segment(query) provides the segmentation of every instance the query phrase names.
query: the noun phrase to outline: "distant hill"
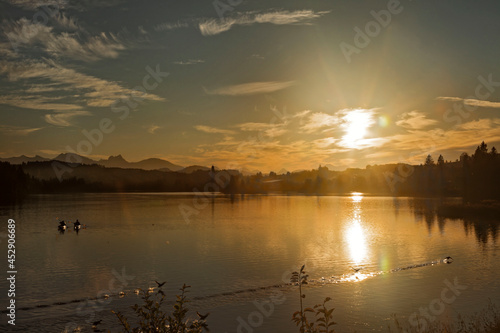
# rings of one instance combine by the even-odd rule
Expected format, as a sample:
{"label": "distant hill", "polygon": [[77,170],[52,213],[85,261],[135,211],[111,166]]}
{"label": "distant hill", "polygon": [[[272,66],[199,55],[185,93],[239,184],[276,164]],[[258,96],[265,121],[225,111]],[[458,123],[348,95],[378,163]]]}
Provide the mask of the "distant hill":
{"label": "distant hill", "polygon": [[194,166],[191,166],[184,168],[180,170],[177,170],[180,172],[189,174],[195,172],[199,170],[205,171],[209,171],[210,169],[211,168],[197,165],[192,165]]}
{"label": "distant hill", "polygon": [[249,169],[245,167],[240,170],[240,171],[243,175],[247,176],[256,174],[260,172],[260,171],[256,169],[252,170]]}
{"label": "distant hill", "polygon": [[45,158],[38,155],[34,156],[35,157],[30,157],[23,155],[20,156],[16,157],[4,158],[0,158],[1,163],[2,162],[8,162],[11,164],[20,164],[30,162],[40,162],[47,161],[51,160],[49,158]]}
{"label": "distant hill", "polygon": [[162,169],[167,169],[171,171],[179,171],[185,168],[182,166],[176,165],[168,161],[162,159],[156,158],[151,158],[139,161],[140,162],[129,162],[124,159],[120,154],[116,156],[111,156],[106,160],[101,160],[96,163],[102,165],[106,167],[113,167],[129,169],[157,170]]}
{"label": "distant hill", "polygon": [[77,154],[71,153],[63,153],[51,160],[54,160],[69,163],[90,164],[96,164],[98,163],[94,160]]}
{"label": "distant hill", "polygon": [[151,170],[156,170],[163,169],[163,171],[169,170],[172,171],[178,171],[186,168],[182,166],[176,165],[168,161],[157,158],[151,158],[135,162],[127,162],[121,155],[111,156],[107,159],[96,160],[73,153],[63,153],[51,159],[39,156],[30,157],[23,155],[18,157],[0,158],[0,162],[8,162],[12,164],[19,164],[31,162],[43,162],[52,160],[69,163],[88,164],[88,165],[97,164],[105,167],[112,168],[136,169]]}

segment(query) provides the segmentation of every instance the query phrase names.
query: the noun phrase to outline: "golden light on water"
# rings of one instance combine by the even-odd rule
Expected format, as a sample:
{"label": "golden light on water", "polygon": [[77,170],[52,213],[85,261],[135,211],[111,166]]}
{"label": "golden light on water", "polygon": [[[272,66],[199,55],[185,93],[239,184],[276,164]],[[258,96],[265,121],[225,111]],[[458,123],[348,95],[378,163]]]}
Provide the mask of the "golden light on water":
{"label": "golden light on water", "polygon": [[352,192],[351,194],[351,198],[353,202],[357,203],[361,202],[361,201],[363,198],[363,193],[357,192]]}
{"label": "golden light on water", "polygon": [[367,252],[366,239],[363,229],[358,219],[354,219],[351,224],[347,229],[345,238],[349,248],[351,259],[355,264],[360,264],[362,260],[366,257]]}
{"label": "golden light on water", "polygon": [[362,225],[360,217],[360,211],[359,204],[363,198],[363,194],[358,192],[351,193],[351,198],[355,206],[354,209],[354,215],[352,220],[349,224],[345,233],[345,240],[348,246],[349,251],[351,259],[355,265],[360,264],[367,254],[367,248],[366,237],[365,232]]}

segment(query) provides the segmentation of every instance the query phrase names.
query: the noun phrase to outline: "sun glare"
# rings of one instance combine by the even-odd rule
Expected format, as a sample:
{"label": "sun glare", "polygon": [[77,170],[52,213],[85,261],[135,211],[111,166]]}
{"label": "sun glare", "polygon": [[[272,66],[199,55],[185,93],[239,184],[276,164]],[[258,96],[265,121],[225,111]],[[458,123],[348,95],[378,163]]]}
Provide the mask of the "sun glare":
{"label": "sun glare", "polygon": [[354,264],[360,264],[365,257],[367,253],[367,249],[365,236],[363,228],[360,223],[359,219],[354,219],[351,224],[348,228],[346,232],[345,238],[348,245],[351,258]]}
{"label": "sun glare", "polygon": [[374,124],[373,115],[372,110],[358,109],[347,111],[347,112],[342,118],[344,122],[342,126],[344,129],[346,134],[342,138],[344,145],[349,148],[360,148],[360,140],[364,139],[370,126]]}

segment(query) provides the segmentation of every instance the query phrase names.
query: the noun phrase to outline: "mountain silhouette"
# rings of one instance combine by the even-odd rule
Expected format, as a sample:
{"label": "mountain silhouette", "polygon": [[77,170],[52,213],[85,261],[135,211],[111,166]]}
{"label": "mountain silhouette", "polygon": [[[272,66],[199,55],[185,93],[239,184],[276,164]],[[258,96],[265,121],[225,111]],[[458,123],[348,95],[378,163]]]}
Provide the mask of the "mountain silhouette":
{"label": "mountain silhouette", "polygon": [[96,161],[86,157],[77,154],[71,153],[64,153],[60,154],[56,157],[51,160],[54,160],[68,163],[89,164],[96,164]]}
{"label": "mountain silhouette", "polygon": [[25,155],[22,155],[17,157],[4,158],[0,158],[1,163],[2,162],[8,162],[12,164],[20,164],[30,162],[39,162],[48,161],[52,159],[42,157],[38,155],[37,155],[33,157],[29,157]]}
{"label": "mountain silhouette", "polygon": [[96,160],[73,153],[62,153],[52,159],[39,156],[30,157],[23,155],[16,157],[4,158],[0,158],[0,162],[8,162],[12,164],[21,164],[31,162],[43,162],[52,160],[69,163],[84,164],[92,165],[93,164],[101,165],[106,167],[115,168],[133,169],[154,170],[162,169],[165,171],[178,171],[184,169],[184,167],[177,165],[165,160],[157,158],[151,158],[135,162],[129,162],[121,156],[123,155],[111,156],[107,159]]}
{"label": "mountain silhouette", "polygon": [[[211,170],[209,169],[211,168],[198,165],[195,165],[191,166],[184,168],[180,170],[177,170],[180,172],[189,174],[195,172],[199,170],[206,171]],[[217,168],[214,169],[218,170]]]}
{"label": "mountain silhouette", "polygon": [[96,163],[102,165],[106,167],[113,167],[129,169],[157,170],[162,169],[166,171],[165,169],[172,171],[176,171],[180,170],[184,168],[183,166],[176,165],[168,161],[162,159],[156,158],[151,158],[143,160],[136,162],[129,162],[124,159],[121,154],[116,156],[111,156],[106,160],[101,160]]}

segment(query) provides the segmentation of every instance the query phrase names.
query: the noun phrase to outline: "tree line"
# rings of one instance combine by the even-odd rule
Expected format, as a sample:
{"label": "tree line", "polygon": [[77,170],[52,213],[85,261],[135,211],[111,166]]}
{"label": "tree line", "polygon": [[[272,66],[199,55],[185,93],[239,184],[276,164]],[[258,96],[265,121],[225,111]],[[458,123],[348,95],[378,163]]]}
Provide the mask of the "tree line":
{"label": "tree line", "polygon": [[[12,165],[6,162],[0,163],[2,190],[0,196],[1,201],[16,201],[31,193],[92,192],[179,192],[212,191],[214,187],[209,185],[217,181],[217,187],[221,192],[229,194],[253,194],[276,193],[317,195],[342,194],[353,192],[360,192],[377,195],[430,197],[439,196],[460,196],[470,201],[489,199],[500,199],[500,156],[495,148],[488,150],[487,144],[482,142],[471,156],[464,152],[457,161],[446,161],[440,154],[436,163],[430,154],[421,165],[402,164],[368,165],[365,169],[351,168],[344,171],[333,171],[321,165],[317,169],[281,174],[273,172],[266,174],[243,175],[235,170],[198,170],[192,173],[152,170],[107,168],[97,165],[67,165],[72,171],[61,180],[56,178],[51,162],[31,162],[20,165]],[[224,173],[224,177],[217,177],[218,172]],[[403,178],[400,173],[402,169],[406,170]]]}

